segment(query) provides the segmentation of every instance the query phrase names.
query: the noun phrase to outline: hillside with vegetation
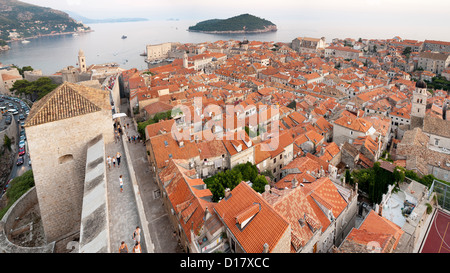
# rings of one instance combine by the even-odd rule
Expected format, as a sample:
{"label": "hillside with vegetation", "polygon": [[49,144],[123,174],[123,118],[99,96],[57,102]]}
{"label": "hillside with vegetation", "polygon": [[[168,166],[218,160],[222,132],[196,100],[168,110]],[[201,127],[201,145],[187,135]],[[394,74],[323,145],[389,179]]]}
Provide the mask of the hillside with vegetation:
{"label": "hillside with vegetation", "polygon": [[200,32],[209,33],[259,33],[263,32],[276,31],[277,29],[276,25],[270,21],[248,14],[243,14],[238,16],[237,16],[226,19],[213,19],[200,22],[195,25],[188,28],[188,31]]}
{"label": "hillside with vegetation", "polygon": [[90,29],[72,18],[66,13],[61,11],[30,4],[15,0],[0,0],[0,40],[7,41],[15,39],[24,39],[39,36],[74,32],[78,30],[88,30]]}

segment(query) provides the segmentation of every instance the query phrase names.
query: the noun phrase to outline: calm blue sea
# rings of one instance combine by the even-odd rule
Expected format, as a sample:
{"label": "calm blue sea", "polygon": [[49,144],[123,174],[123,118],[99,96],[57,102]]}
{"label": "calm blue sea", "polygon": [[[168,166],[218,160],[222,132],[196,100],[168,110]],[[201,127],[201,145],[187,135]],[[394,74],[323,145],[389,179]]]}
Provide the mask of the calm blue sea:
{"label": "calm blue sea", "polygon": [[[157,44],[167,42],[196,43],[230,39],[241,40],[245,38],[251,40],[281,42],[291,42],[294,38],[303,36],[320,38],[325,36],[328,43],[334,38],[378,38],[382,39],[391,38],[398,35],[403,38],[421,40],[428,39],[445,40],[450,38],[442,36],[438,33],[433,37],[424,29],[410,28],[406,25],[402,27],[378,24],[373,29],[366,25],[349,22],[345,25],[337,25],[327,21],[317,21],[300,20],[296,21],[273,22],[279,27],[277,32],[257,34],[226,34],[222,35],[188,32],[187,27],[195,25],[196,21],[154,21],[115,23],[89,24],[94,31],[77,36],[67,35],[30,39],[31,43],[25,44],[14,42],[10,44],[11,49],[0,53],[0,62],[4,64],[14,64],[20,67],[29,65],[36,69],[41,69],[44,74],[52,74],[69,65],[76,66],[78,50],[82,48],[85,53],[87,64],[100,64],[110,62],[116,62],[125,69],[133,68],[142,69],[148,68],[143,58],[139,54],[144,52],[147,44]],[[121,39],[121,35],[126,35],[128,39]],[[444,36],[449,32],[440,32]],[[429,37],[423,36],[424,32]]]}

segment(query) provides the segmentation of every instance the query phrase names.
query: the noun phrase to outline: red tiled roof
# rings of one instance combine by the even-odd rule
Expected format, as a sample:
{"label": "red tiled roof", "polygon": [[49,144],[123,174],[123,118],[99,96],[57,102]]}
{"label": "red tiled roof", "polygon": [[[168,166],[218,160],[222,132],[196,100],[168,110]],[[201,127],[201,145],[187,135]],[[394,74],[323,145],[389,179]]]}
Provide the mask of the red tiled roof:
{"label": "red tiled roof", "polygon": [[161,112],[165,112],[171,110],[172,110],[173,106],[159,101],[148,105],[144,107],[144,109],[148,114],[149,115],[153,115]]}
{"label": "red tiled roof", "polygon": [[170,158],[177,159],[188,159],[193,158],[199,156],[199,152],[197,146],[189,141],[183,141],[183,147],[180,147],[178,142],[173,138],[172,134],[167,134],[157,135],[150,138],[150,144],[154,154],[157,168],[162,168],[168,166]]}
{"label": "red tiled roof", "polygon": [[323,177],[312,183],[306,184],[303,188],[305,193],[309,195],[315,202],[319,203],[327,208],[332,211],[333,217],[337,218],[345,208],[347,206],[347,202],[345,200],[338,191],[335,185],[331,181],[328,177]]}
{"label": "red tiled roof", "polygon": [[263,193],[262,195],[275,209],[278,212],[289,221],[292,230],[291,235],[291,243],[294,248],[292,252],[296,251],[301,247],[305,246],[312,237],[313,237],[314,231],[321,228],[319,219],[310,205],[305,194],[303,192],[300,187],[290,190],[283,190],[271,189],[271,191]]}
{"label": "red tiled roof", "polygon": [[361,118],[358,118],[354,116],[347,116],[343,115],[338,119],[334,122],[335,124],[355,131],[364,132],[364,133],[368,131],[372,126],[371,122],[366,121]]}
{"label": "red tiled roof", "polygon": [[[231,196],[223,199],[216,205],[214,209],[218,216],[231,232],[245,252],[250,253],[262,253],[264,244],[269,244],[269,252],[273,251],[274,247],[278,245],[280,239],[289,230],[289,224],[286,219],[276,212],[273,207],[269,204],[245,182],[242,182],[231,191]],[[250,212],[252,213],[256,212],[256,208],[255,204],[258,204],[259,211],[254,216],[242,229],[236,223],[236,216],[241,220],[244,214],[248,216]]]}
{"label": "red tiled roof", "polygon": [[404,232],[400,227],[387,219],[378,215],[373,209],[366,217],[364,221],[359,228],[361,230],[366,230],[373,233],[378,234],[386,234],[391,235],[395,238],[394,249],[395,249],[399,242],[400,238]]}
{"label": "red tiled roof", "polygon": [[198,184],[200,179],[191,179],[186,175],[193,175],[192,170],[187,170],[178,165],[177,160],[170,160],[168,165],[159,175],[161,180],[165,185],[164,189],[171,204],[182,228],[188,240],[191,241],[190,230],[192,229],[196,233],[204,226],[204,217],[206,208],[212,209],[215,204],[200,198],[209,197],[213,195],[208,189],[204,190],[197,190],[190,184]]}

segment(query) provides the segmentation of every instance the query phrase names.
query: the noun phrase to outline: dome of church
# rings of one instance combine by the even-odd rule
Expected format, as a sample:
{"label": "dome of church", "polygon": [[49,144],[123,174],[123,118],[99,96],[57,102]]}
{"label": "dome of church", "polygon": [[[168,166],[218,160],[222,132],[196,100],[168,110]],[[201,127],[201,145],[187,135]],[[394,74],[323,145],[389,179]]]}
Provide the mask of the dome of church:
{"label": "dome of church", "polygon": [[426,83],[422,80],[419,80],[416,84],[416,88],[427,88],[427,87]]}

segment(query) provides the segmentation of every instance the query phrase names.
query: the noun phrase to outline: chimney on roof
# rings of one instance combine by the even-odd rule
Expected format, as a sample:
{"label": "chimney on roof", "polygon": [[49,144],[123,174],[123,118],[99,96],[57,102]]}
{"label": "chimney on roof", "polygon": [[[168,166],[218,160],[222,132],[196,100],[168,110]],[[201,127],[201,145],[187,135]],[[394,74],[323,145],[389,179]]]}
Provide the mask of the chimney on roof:
{"label": "chimney on roof", "polygon": [[269,251],[269,244],[267,243],[266,242],[263,246],[263,253],[268,253]]}
{"label": "chimney on roof", "polygon": [[231,192],[229,188],[226,188],[224,191],[224,196],[226,200],[231,194]]}
{"label": "chimney on roof", "polygon": [[207,220],[210,218],[211,214],[207,206],[205,210],[205,215],[204,219]]}
{"label": "chimney on roof", "polygon": [[298,184],[298,182],[296,178],[294,177],[292,181],[291,180],[292,185],[292,189],[296,188]]}

